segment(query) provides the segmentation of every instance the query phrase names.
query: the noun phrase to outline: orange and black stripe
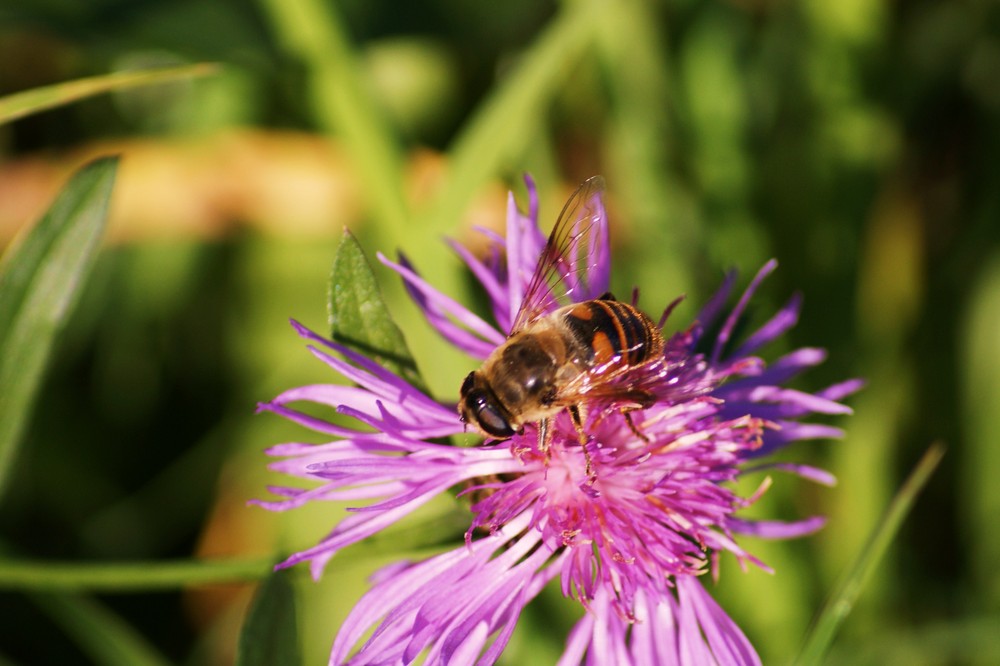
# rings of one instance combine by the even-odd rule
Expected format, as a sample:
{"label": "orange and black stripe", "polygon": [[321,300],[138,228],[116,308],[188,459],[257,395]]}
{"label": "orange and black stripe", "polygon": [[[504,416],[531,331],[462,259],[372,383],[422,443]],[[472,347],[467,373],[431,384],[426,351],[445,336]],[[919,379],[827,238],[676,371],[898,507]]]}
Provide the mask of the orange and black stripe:
{"label": "orange and black stripe", "polygon": [[592,364],[599,365],[618,359],[626,365],[639,365],[662,352],[662,339],[651,320],[644,314],[628,304],[613,300],[593,300],[580,303],[568,309],[563,319],[580,345],[592,351]]}

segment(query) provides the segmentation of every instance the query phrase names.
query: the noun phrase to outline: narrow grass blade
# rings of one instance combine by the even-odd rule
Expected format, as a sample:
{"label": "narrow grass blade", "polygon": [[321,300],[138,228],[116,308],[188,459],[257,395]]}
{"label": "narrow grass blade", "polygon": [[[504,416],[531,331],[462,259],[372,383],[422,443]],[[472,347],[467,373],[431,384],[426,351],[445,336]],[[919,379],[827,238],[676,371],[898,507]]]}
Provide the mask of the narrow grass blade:
{"label": "narrow grass blade", "polygon": [[560,14],[550,23],[534,45],[525,52],[516,69],[497,86],[494,91],[478,108],[449,149],[448,181],[435,203],[423,218],[425,228],[435,230],[452,227],[484,182],[499,171],[504,161],[521,154],[536,134],[533,130],[543,119],[548,105],[573,73],[572,67],[584,54],[587,46],[592,43],[600,16],[600,3],[584,1],[561,4]]}
{"label": "narrow grass blade", "polygon": [[876,567],[895,536],[916,499],[943,457],[946,448],[940,443],[934,443],[923,456],[895,496],[859,555],[823,606],[806,639],[795,664],[819,664],[828,651],[837,631],[844,620],[851,611],[867,580]]}
{"label": "narrow grass blade", "polygon": [[68,594],[62,595],[42,593],[33,593],[30,598],[45,612],[72,638],[93,663],[108,666],[167,666],[170,662],[120,617],[98,602],[87,598]]}
{"label": "narrow grass blade", "polygon": [[314,118],[320,128],[328,133],[335,133],[347,143],[363,180],[367,197],[372,205],[386,239],[403,237],[409,218],[403,187],[403,155],[394,131],[365,83],[363,72],[336,9],[336,4],[317,0],[260,0],[261,5],[270,19],[284,48],[307,66]]}
{"label": "narrow grass blade", "polygon": [[109,201],[118,163],[117,158],[102,158],[81,169],[60,193],[49,211],[16,248],[6,254],[0,262],[0,407],[0,496],[11,470],[17,447],[52,350],[56,335],[63,325],[94,262],[106,221]]}
{"label": "narrow grass blade", "polygon": [[372,358],[418,387],[422,386],[415,362],[399,327],[395,324],[384,303],[375,277],[357,241],[349,231],[345,230],[336,254],[329,284],[328,306],[331,330],[333,338]]}
{"label": "narrow grass blade", "polygon": [[178,588],[190,586],[253,581],[266,577],[272,569],[273,559],[197,560],[93,563],[52,562],[10,559],[0,559],[0,590],[5,589],[113,592],[128,592]]}
{"label": "narrow grass blade", "polygon": [[235,666],[269,666],[277,664],[292,666],[303,663],[299,641],[294,588],[290,581],[288,571],[276,571],[261,583],[249,610],[241,632]]}
{"label": "narrow grass blade", "polygon": [[151,70],[132,71],[85,78],[33,89],[13,94],[0,98],[0,125],[34,113],[61,106],[92,96],[113,91],[142,86],[151,85],[182,79],[204,76],[217,71],[217,66],[207,63],[189,66]]}

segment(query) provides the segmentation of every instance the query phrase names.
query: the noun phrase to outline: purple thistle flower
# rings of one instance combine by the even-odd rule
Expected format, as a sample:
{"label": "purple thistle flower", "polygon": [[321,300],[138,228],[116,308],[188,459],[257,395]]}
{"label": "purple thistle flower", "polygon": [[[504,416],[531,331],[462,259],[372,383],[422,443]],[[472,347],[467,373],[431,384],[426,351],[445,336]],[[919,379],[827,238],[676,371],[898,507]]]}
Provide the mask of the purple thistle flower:
{"label": "purple thistle flower", "polygon": [[[390,526],[449,489],[462,488],[472,508],[465,544],[419,563],[402,562],[381,570],[335,637],[330,664],[409,663],[491,664],[503,650],[522,610],[551,579],[559,577],[564,594],[578,600],[587,610],[568,638],[561,664],[760,663],[748,639],[706,592],[697,577],[715,572],[719,553],[729,551],[742,563],[767,568],[737,543],[739,534],[776,538],[799,537],[823,526],[820,516],[795,522],[749,521],[735,515],[767,489],[768,478],[750,498],[737,495],[731,483],[744,473],[765,468],[790,472],[823,484],[833,484],[830,474],[808,466],[759,462],[760,458],[794,441],[841,436],[839,428],[799,421],[812,414],[844,414],[850,410],[837,401],[859,388],[860,381],[848,381],[811,395],[781,386],[791,377],[825,359],[822,349],[798,349],[767,366],[751,354],[795,325],[801,300],[795,296],[756,332],[730,351],[732,331],[760,282],[777,266],[772,260],[760,270],[727,316],[723,313],[736,281],[731,273],[691,326],[667,338],[662,357],[644,369],[655,403],[628,416],[608,401],[587,403],[584,446],[566,409],[551,419],[549,445],[539,446],[538,424],[529,424],[509,439],[466,449],[438,442],[466,430],[453,405],[439,403],[380,365],[293,322],[314,355],[355,385],[316,385],[293,389],[260,406],[335,439],[323,445],[288,443],[271,448],[272,469],[313,482],[310,489],[271,487],[281,500],[257,503],[278,511],[316,500],[351,502],[355,509],[314,547],[289,557],[280,567],[309,561],[315,578],[339,550]],[[431,324],[456,347],[481,360],[506,341],[547,241],[537,225],[537,195],[529,179],[529,214],[521,214],[510,196],[506,239],[488,232],[493,252],[483,261],[458,245],[452,245],[486,291],[496,327],[423,281],[406,260],[382,262],[397,271]],[[606,219],[598,198],[588,254],[566,273],[574,302],[596,299],[608,289],[609,263]],[[357,428],[335,425],[289,406],[298,400],[326,405],[357,421]]]}

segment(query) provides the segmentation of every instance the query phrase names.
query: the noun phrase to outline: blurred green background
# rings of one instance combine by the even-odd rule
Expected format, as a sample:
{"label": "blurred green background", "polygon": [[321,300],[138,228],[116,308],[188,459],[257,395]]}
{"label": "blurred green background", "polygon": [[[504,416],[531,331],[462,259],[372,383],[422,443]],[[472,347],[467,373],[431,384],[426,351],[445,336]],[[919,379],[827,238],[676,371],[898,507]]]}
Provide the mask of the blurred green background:
{"label": "blurred green background", "polygon": [[[86,562],[206,557],[273,558],[316,542],[341,514],[339,507],[313,507],[278,516],[244,504],[284,478],[265,470],[267,445],[311,437],[272,416],[253,416],[254,404],[292,386],[332,380],[287,326],[289,316],[326,331],[326,280],[342,227],[352,228],[369,254],[402,250],[439,286],[467,300],[477,296],[443,237],[475,244],[474,224],[501,228],[508,187],[525,203],[521,173],[533,173],[548,226],[575,185],[596,172],[606,176],[614,247],[613,287],[621,293],[639,284],[645,309],[655,312],[681,292],[689,296],[670,324],[682,328],[729,268],[739,268],[744,282],[771,256],[781,267],[763,286],[754,313],[758,324],[796,290],[806,295],[801,323],[767,358],[797,346],[825,346],[830,360],[795,384],[809,391],[854,375],[869,378],[841,442],[801,442],[787,456],[826,467],[840,479],[832,490],[781,477],[753,513],[788,519],[823,512],[831,521],[820,535],[793,542],[748,544],[778,573],[742,572],[727,559],[713,591],[770,664],[790,661],[823,599],[862,544],[904,476],[932,441],[945,441],[949,452],[837,639],[830,663],[987,664],[1000,662],[1000,421],[1000,5],[990,0],[886,2],[867,0],[596,1],[536,2],[248,0],[4,0],[0,6],[0,95],[67,80],[140,67],[215,61],[223,66],[212,76],[96,97],[0,126],[0,247],[39,217],[74,167],[97,154],[123,154],[105,249],[60,344],[0,509],[0,547],[20,557]],[[77,596],[170,663],[229,663],[252,584]],[[0,590],[0,659],[23,664],[78,663],[96,659],[79,637],[87,628],[53,599]],[[354,556],[347,550],[317,584],[296,571],[305,663],[324,663],[337,626],[364,588],[363,575],[398,554]],[[433,338],[389,271],[375,265],[386,295],[435,396],[453,402],[461,377],[475,365]],[[553,663],[577,611],[552,593],[530,611],[513,639],[506,663]]]}

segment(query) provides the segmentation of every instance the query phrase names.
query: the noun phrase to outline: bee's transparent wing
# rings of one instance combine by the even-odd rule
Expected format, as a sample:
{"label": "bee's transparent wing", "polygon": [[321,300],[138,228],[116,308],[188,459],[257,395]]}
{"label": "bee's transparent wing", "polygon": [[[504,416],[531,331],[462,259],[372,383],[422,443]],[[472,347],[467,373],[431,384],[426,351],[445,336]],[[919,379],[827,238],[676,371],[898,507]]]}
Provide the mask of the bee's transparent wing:
{"label": "bee's transparent wing", "polygon": [[714,386],[711,374],[707,373],[704,361],[677,348],[637,366],[631,366],[617,358],[603,365],[581,374],[560,389],[554,404],[567,406],[580,403],[613,405],[619,407],[647,407],[656,402],[674,402],[691,399],[709,393]]}
{"label": "bee's transparent wing", "polygon": [[536,319],[564,305],[598,298],[608,290],[609,251],[607,221],[602,199],[604,179],[595,175],[583,183],[567,201],[542,252],[525,292],[523,300],[512,325],[511,334],[517,332]]}

